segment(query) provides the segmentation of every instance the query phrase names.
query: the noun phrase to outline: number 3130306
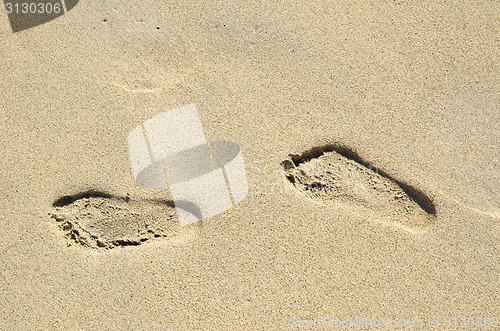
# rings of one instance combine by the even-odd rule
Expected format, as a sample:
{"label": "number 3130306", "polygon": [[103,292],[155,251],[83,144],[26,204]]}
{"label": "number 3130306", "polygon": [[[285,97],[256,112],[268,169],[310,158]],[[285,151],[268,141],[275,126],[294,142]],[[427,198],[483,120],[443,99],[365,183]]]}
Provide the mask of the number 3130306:
{"label": "number 3130306", "polygon": [[55,4],[49,3],[10,3],[6,2],[5,5],[7,13],[8,14],[14,13],[19,14],[53,14],[51,13],[59,14],[62,9],[60,3],[53,3]]}

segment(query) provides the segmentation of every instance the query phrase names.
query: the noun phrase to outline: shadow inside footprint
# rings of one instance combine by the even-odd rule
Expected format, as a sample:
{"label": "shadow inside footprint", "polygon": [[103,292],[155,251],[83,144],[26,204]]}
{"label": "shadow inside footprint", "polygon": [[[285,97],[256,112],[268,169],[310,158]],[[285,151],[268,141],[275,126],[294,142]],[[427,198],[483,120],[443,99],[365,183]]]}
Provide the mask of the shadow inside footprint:
{"label": "shadow inside footprint", "polygon": [[286,177],[301,192],[311,199],[318,201],[333,201],[349,208],[355,207],[368,212],[381,222],[396,225],[412,230],[424,229],[433,223],[436,212],[435,207],[431,199],[421,191],[393,177],[364,160],[354,151],[344,146],[336,145],[329,145],[309,150],[299,155],[290,153],[290,159],[282,162]]}
{"label": "shadow inside footprint", "polygon": [[[81,199],[86,198],[108,198],[106,199],[118,198],[104,192],[96,191],[89,190],[89,191],[82,192],[74,195],[67,195],[57,199],[52,205],[54,206],[52,207],[63,207],[69,205],[74,202]],[[123,198],[126,199],[128,198]]]}
{"label": "shadow inside footprint", "polygon": [[[52,218],[70,241],[91,248],[113,248],[121,246],[135,246],[154,238],[173,238],[186,233],[186,228],[192,228],[200,225],[195,224],[190,227],[181,227],[176,216],[174,203],[169,200],[132,200],[128,197],[118,197],[101,191],[86,191],[73,195],[64,196],[53,202],[54,211],[50,214]],[[197,210],[197,206],[188,206],[190,210]]]}

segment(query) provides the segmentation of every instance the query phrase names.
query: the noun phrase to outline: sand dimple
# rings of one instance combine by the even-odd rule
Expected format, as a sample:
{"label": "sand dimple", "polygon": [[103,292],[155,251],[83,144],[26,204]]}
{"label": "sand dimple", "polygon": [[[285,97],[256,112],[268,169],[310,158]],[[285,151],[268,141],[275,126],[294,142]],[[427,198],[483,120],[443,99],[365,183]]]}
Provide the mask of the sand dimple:
{"label": "sand dimple", "polygon": [[314,201],[335,203],[347,209],[361,212],[372,220],[385,224],[399,226],[408,230],[415,231],[426,230],[435,220],[435,209],[431,200],[422,192],[391,177],[360,159],[356,154],[345,149],[337,150],[333,146],[311,150],[301,155],[291,155],[291,160],[287,160],[282,163],[287,177],[299,191]]}
{"label": "sand dimple", "polygon": [[76,243],[86,247],[107,249],[122,246],[135,246],[155,238],[170,238],[175,240],[191,231],[192,227],[181,227],[178,222],[173,205],[166,201],[150,201],[140,200],[136,201],[125,198],[116,197],[98,192],[86,192],[73,196],[67,196],[57,200],[54,204],[54,209],[50,216],[63,232],[69,243]]}

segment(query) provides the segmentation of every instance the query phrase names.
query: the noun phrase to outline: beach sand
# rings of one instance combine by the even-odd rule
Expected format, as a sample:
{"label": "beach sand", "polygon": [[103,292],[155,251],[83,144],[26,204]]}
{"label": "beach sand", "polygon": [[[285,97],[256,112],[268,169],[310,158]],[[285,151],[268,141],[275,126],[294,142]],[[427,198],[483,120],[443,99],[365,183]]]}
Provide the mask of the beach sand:
{"label": "beach sand", "polygon": [[[472,325],[499,325],[499,255],[500,233],[499,137],[500,117],[499,40],[500,4],[496,1],[387,1],[332,3],[328,1],[202,2],[84,1],[56,20],[13,34],[6,15],[0,15],[0,191],[0,329],[65,329],[268,330],[315,326],[351,321],[364,330],[390,321],[428,330],[430,326],[458,328],[461,317],[473,317]],[[154,115],[192,103],[196,104],[207,139],[232,141],[240,145],[245,162],[249,191],[244,201],[223,213],[187,227],[176,227],[172,206],[159,203],[170,199],[168,189],[152,190],[136,186],[130,167],[127,138],[132,129]],[[293,181],[286,167],[292,156],[330,145],[344,146],[388,176],[378,181],[398,192],[397,182],[419,191],[432,204],[433,212],[422,211],[410,201],[402,207],[417,218],[416,227],[404,220],[388,194],[372,194],[371,204],[359,206],[348,199],[339,203],[333,195],[312,196]],[[107,245],[86,245],[69,238],[54,216],[58,212],[65,221],[102,232]],[[141,243],[128,245],[112,240],[133,230],[126,224],[146,217],[153,218],[158,230]],[[308,169],[300,180],[310,185],[320,169],[327,184],[325,163],[319,156],[300,165]],[[93,191],[64,206],[52,206],[60,198]],[[111,229],[103,224],[114,221],[120,225]],[[370,182],[375,175],[367,173],[363,180]],[[93,214],[84,213],[90,204]]]}

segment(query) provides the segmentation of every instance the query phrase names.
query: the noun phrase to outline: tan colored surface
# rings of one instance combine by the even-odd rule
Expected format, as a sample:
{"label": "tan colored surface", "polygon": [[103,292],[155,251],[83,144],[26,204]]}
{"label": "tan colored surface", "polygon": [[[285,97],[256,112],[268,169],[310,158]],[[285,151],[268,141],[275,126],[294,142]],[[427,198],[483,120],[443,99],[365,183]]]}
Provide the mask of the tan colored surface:
{"label": "tan colored surface", "polygon": [[411,232],[420,232],[425,231],[435,223],[435,209],[429,197],[426,205],[423,200],[418,200],[414,190],[405,189],[396,179],[381,175],[378,170],[367,167],[334,151],[329,151],[320,156],[297,165],[289,164],[284,166],[285,173],[290,182],[305,196],[324,208],[339,207],[337,213],[344,213],[346,209],[356,214],[360,217],[382,224],[399,227]]}
{"label": "tan colored surface", "polygon": [[[115,329],[136,328],[197,329],[285,329],[292,319],[351,318],[419,319],[467,316],[499,317],[499,123],[499,48],[500,4],[496,1],[405,1],[349,2],[332,4],[328,1],[195,3],[152,1],[81,1],[72,11],[44,25],[12,35],[6,15],[0,14],[0,167],[0,329]],[[230,211],[204,222],[199,232],[182,241],[154,240],[139,246],[102,251],[69,246],[48,216],[51,203],[61,196],[94,189],[137,200],[165,197],[166,192],[137,188],[129,167],[126,138],[132,128],[155,114],[195,102],[208,139],[234,141],[242,147],[250,190],[245,200]],[[422,190],[433,199],[437,209],[435,225],[425,233],[412,234],[397,228],[377,225],[350,212],[329,208],[306,199],[287,181],[280,163],[291,154],[331,142],[342,142],[385,171]]]}

